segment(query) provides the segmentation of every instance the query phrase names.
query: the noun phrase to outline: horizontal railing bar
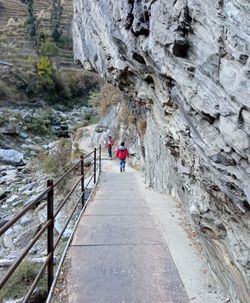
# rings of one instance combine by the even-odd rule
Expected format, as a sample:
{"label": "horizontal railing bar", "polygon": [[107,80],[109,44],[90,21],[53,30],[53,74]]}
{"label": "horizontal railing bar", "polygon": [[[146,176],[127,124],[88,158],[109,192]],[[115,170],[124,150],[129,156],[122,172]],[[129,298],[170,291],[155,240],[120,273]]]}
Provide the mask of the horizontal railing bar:
{"label": "horizontal railing bar", "polygon": [[75,205],[73,210],[65,225],[60,234],[57,238],[54,246],[54,251],[57,247],[57,245],[58,245],[61,238],[69,223],[73,216],[75,212],[75,211],[79,205],[79,201],[80,202],[83,195],[83,192],[82,192],[80,197]]}
{"label": "horizontal railing bar", "polygon": [[9,279],[16,269],[27,255],[30,250],[45,231],[52,222],[52,220],[50,220],[46,222],[46,223],[42,228],[36,235],[29,244],[23,251],[20,256],[10,268],[6,274],[3,278],[0,283],[0,289],[6,284]]}
{"label": "horizontal railing bar", "polygon": [[54,214],[54,218],[55,218],[63,207],[70,197],[80,182],[82,178],[82,175],[77,181],[71,190],[64,199],[63,201],[55,212]]}
{"label": "horizontal railing bar", "polygon": [[25,300],[21,303],[27,303],[32,295],[43,274],[52,256],[52,253],[50,253],[47,257],[45,262],[39,271],[28,292],[24,299]]}
{"label": "horizontal railing bar", "polygon": [[94,150],[88,154],[84,156],[84,160],[85,159],[94,153]]}
{"label": "horizontal railing bar", "polygon": [[77,161],[77,163],[72,166],[72,167],[68,169],[69,170],[65,172],[63,176],[62,176],[57,180],[54,182],[53,188],[54,188],[73,170],[79,165],[81,161]]}
{"label": "horizontal railing bar", "polygon": [[14,218],[13,218],[4,225],[3,226],[0,230],[0,236],[1,236],[13,225],[29,210],[44,196],[51,190],[51,187],[48,188],[36,197],[34,201],[33,201],[24,208],[21,212],[14,216]]}

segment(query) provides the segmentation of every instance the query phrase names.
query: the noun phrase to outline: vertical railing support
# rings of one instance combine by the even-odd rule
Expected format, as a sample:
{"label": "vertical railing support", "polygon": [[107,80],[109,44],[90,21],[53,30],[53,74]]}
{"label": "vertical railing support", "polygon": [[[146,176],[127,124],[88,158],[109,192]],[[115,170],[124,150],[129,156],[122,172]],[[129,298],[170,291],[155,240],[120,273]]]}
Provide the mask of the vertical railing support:
{"label": "vertical railing support", "polygon": [[96,154],[97,149],[95,147],[94,149],[94,185],[96,182],[96,160],[97,158],[96,156],[97,152]]}
{"label": "vertical railing support", "polygon": [[81,181],[81,185],[82,201],[82,208],[84,207],[85,201],[85,190],[84,185],[85,181],[84,168],[84,158],[82,154],[81,157],[81,177],[82,175]]}
{"label": "vertical railing support", "polygon": [[99,176],[101,172],[101,143],[99,146]]}
{"label": "vertical railing support", "polygon": [[48,286],[48,292],[50,291],[53,281],[54,275],[53,271],[54,247],[53,230],[54,232],[54,217],[53,219],[54,213],[54,197],[53,180],[48,180],[47,183],[47,188],[51,187],[51,188],[47,194],[47,220],[52,220],[51,224],[48,226],[47,235],[47,256],[51,255],[51,257],[48,263],[47,271],[48,273],[48,282],[47,280]]}

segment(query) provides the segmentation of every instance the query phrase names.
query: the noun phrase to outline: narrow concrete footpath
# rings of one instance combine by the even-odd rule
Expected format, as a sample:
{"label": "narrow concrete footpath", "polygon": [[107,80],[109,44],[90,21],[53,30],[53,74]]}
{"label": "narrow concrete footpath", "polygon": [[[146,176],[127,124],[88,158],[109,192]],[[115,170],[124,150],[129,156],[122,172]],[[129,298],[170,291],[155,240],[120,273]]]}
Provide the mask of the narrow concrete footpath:
{"label": "narrow concrete footpath", "polygon": [[141,194],[133,172],[120,173],[112,172],[103,172],[96,192],[80,221],[68,253],[71,264],[67,284],[68,302],[73,303],[174,303],[188,303],[189,299],[166,243],[146,201]]}

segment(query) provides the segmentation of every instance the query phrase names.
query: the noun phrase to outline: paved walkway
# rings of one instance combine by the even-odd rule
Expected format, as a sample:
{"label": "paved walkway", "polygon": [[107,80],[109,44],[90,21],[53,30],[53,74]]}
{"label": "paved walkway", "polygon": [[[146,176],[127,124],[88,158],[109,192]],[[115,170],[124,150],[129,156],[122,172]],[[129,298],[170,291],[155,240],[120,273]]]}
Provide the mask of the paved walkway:
{"label": "paved walkway", "polygon": [[104,172],[102,176],[95,195],[81,219],[69,250],[69,257],[71,261],[71,267],[68,277],[68,302],[73,303],[174,303],[188,303],[189,299],[165,241],[144,199],[136,182],[134,173],[111,173]]}

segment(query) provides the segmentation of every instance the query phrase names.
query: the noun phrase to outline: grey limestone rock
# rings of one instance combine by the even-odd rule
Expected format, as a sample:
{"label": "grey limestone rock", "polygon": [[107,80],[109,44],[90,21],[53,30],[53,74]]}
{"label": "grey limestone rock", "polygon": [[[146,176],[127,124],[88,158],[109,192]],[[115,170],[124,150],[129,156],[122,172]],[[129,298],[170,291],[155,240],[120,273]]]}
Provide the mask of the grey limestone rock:
{"label": "grey limestone rock", "polygon": [[145,172],[149,184],[161,192],[168,192],[184,204],[199,235],[212,268],[230,295],[232,302],[250,302],[250,204],[249,199],[250,169],[249,165],[250,103],[250,5],[248,0],[225,1],[219,0],[132,0],[109,1],[75,0],[75,11],[73,29],[75,58],[86,68],[96,70],[103,78],[117,86],[130,96],[132,100],[144,105],[147,109],[147,130],[141,141],[143,148],[142,156],[145,163]]}
{"label": "grey limestone rock", "polygon": [[23,232],[19,233],[19,234],[15,240],[14,243],[16,247],[21,248],[23,248],[28,245],[27,244],[36,234],[39,230],[41,226],[40,224],[35,225],[37,226],[33,226],[27,230]]}
{"label": "grey limestone rock", "polygon": [[15,150],[11,149],[0,149],[0,163],[15,165],[15,166],[22,165],[23,163],[23,154]]}
{"label": "grey limestone rock", "polygon": [[26,139],[30,136],[28,134],[24,132],[20,132],[19,135],[20,138],[25,140]]}
{"label": "grey limestone rock", "polygon": [[24,226],[29,225],[32,221],[32,219],[31,218],[27,216],[23,216],[20,221],[20,224]]}

